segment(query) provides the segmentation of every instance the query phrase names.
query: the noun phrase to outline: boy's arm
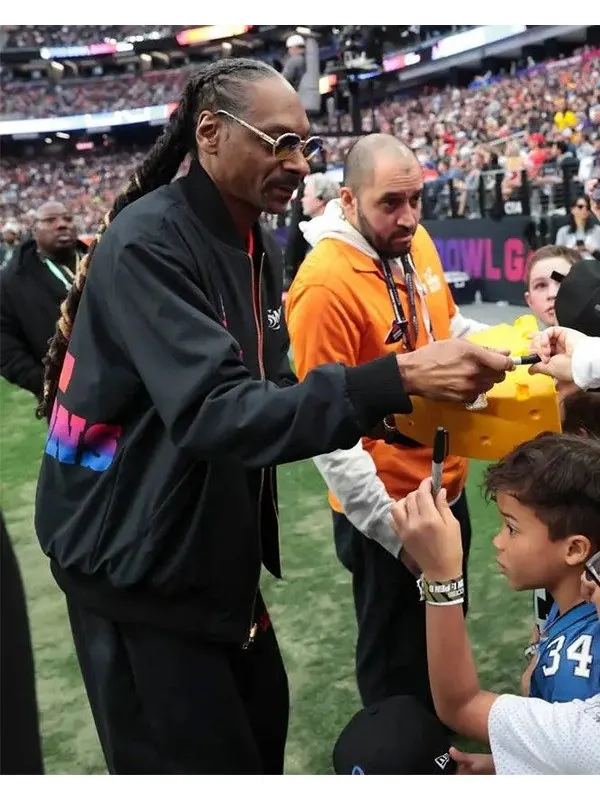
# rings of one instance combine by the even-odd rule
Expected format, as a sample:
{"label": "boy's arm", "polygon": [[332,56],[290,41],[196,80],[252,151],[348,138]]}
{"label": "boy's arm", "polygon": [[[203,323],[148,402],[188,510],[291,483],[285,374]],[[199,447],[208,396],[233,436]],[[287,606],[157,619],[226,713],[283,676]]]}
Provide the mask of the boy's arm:
{"label": "boy's arm", "polygon": [[[498,695],[481,690],[472,653],[461,603],[454,605],[431,605],[427,603],[426,609],[427,647],[429,677],[436,710],[442,721],[457,732],[483,742],[489,742],[488,723],[490,711]],[[459,525],[446,501],[445,489],[441,491],[434,502],[431,492],[431,483],[428,479],[422,482],[418,490],[394,505],[392,512],[395,524],[403,531],[404,545],[409,554],[421,565],[425,580],[432,582],[447,582],[462,577],[462,546]]]}

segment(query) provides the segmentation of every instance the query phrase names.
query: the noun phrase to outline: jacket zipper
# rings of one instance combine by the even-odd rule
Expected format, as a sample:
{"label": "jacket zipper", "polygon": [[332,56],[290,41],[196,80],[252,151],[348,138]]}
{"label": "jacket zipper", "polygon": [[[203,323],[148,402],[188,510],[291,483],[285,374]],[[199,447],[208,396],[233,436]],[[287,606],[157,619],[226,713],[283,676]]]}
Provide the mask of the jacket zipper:
{"label": "jacket zipper", "polygon": [[[249,257],[251,273],[252,302],[254,318],[258,340],[257,354],[259,369],[261,380],[265,380],[265,374],[263,360],[263,341],[262,318],[261,295],[260,290],[264,255],[262,253],[258,276],[258,282],[255,281],[255,275],[254,264],[251,257]],[[242,649],[248,649],[254,641],[258,629],[258,625],[254,620],[257,598],[260,586],[260,579],[255,590],[251,610],[248,638],[242,646]],[[264,486],[264,469],[261,469],[259,494],[258,499],[258,519],[259,543],[260,543],[262,519],[262,498]]]}

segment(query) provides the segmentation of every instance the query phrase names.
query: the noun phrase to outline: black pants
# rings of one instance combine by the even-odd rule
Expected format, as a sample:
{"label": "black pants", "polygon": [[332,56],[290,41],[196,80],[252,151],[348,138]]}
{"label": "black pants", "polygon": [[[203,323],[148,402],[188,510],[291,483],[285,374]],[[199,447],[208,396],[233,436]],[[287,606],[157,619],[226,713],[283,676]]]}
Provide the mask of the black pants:
{"label": "black pants", "polygon": [[4,518],[0,512],[0,731],[0,773],[15,775],[39,775],[44,773],[38,715],[33,654],[25,595],[19,566],[5,526]]}
{"label": "black pants", "polygon": [[246,651],[237,646],[209,643],[193,636],[139,624],[118,624],[97,616],[68,601],[69,617],[85,685],[109,772],[117,774],[282,774],[289,713],[288,681],[273,628],[259,631],[253,644]]}
{"label": "black pants", "polygon": [[[352,574],[353,593],[358,629],[356,652],[356,677],[361,700],[365,706],[395,695],[408,694],[416,697],[433,710],[427,667],[425,625],[425,605],[420,600],[415,578],[404,565],[385,550],[382,546],[360,533],[343,514],[333,512],[334,539],[338,558]],[[466,497],[464,492],[451,509],[460,523],[465,557],[463,568],[466,583],[466,568],[471,538],[471,527]],[[465,597],[465,615],[467,610],[467,597]]]}

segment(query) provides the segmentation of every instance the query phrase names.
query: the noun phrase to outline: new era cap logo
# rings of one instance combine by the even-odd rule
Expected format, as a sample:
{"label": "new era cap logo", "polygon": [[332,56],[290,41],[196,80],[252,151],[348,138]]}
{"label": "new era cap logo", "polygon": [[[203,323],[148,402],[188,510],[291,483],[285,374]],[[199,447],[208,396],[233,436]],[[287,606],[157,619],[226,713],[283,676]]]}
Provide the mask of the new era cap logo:
{"label": "new era cap logo", "polygon": [[436,758],[435,757],[435,762],[438,767],[443,771],[449,763],[450,759],[449,753],[446,753]]}

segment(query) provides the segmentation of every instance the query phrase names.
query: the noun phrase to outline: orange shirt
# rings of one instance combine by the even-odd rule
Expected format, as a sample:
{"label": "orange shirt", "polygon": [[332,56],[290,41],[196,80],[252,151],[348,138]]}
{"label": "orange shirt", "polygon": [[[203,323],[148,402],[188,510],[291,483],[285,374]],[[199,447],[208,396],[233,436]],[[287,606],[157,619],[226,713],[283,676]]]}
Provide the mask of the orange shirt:
{"label": "orange shirt", "polygon": [[[394,317],[389,294],[379,265],[368,256],[345,242],[334,238],[321,240],[308,255],[299,270],[286,298],[286,314],[296,372],[300,380],[313,368],[322,364],[340,362],[351,367],[393,352],[404,352],[404,343],[384,344]],[[410,250],[417,275],[425,291],[426,306],[435,339],[450,338],[450,322],[457,310],[444,276],[439,257],[432,240],[423,227],[419,226]],[[392,498],[399,499],[417,487],[431,472],[431,447],[409,448],[364,437],[363,444],[375,463],[378,475]],[[463,490],[468,466],[466,460],[451,456],[444,464],[444,485],[451,501]],[[419,325],[417,348],[429,343],[421,299],[417,294],[416,301]],[[395,281],[406,319],[411,319],[405,283],[398,277]],[[343,511],[339,501],[330,492],[329,499],[334,510]]]}

